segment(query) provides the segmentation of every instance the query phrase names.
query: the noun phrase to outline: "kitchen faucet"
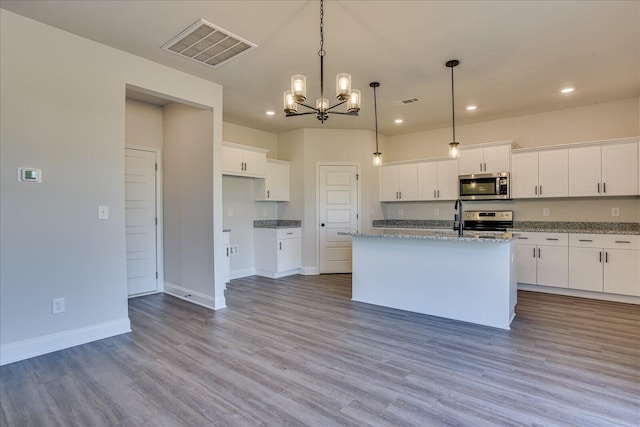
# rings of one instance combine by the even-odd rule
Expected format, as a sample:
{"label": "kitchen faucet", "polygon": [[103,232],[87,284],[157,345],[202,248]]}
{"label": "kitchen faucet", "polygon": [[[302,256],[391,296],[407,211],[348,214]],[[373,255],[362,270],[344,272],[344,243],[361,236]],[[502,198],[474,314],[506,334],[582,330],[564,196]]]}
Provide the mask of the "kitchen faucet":
{"label": "kitchen faucet", "polygon": [[[462,236],[463,234],[462,208],[462,203],[461,199],[457,199],[454,206],[454,210],[459,210],[457,211],[459,212],[454,215],[454,230],[457,229],[458,231],[458,236]],[[457,227],[456,224],[456,220],[457,222]]]}

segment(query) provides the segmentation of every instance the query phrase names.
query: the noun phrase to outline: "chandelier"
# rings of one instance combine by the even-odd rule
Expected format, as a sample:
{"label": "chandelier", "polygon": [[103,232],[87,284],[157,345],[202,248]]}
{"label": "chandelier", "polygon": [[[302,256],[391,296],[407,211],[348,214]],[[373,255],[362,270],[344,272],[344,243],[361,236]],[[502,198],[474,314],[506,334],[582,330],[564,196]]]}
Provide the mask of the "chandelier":
{"label": "chandelier", "polygon": [[[324,40],[323,25],[324,15],[323,0],[320,0],[320,48],[318,52],[320,59],[320,98],[316,99],[315,107],[304,103],[306,100],[306,77],[303,75],[295,75],[291,77],[291,90],[284,91],[284,111],[287,117],[314,114],[323,123],[327,120],[329,114],[336,114],[357,116],[360,109],[361,101],[361,91],[351,88],[351,75],[346,73],[341,73],[336,76],[336,97],[338,101],[335,105],[331,106],[329,100],[324,97],[324,66],[323,62],[326,52],[324,49]],[[346,112],[336,111],[335,108],[346,103]],[[304,107],[310,111],[298,112],[298,106]]]}

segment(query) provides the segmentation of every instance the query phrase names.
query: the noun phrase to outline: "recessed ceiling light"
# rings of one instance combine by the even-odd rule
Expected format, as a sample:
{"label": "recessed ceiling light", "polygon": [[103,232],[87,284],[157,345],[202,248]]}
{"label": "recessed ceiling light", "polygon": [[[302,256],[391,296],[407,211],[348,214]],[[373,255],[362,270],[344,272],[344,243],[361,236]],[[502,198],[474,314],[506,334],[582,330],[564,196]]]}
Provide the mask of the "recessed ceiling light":
{"label": "recessed ceiling light", "polygon": [[563,93],[565,94],[573,92],[575,89],[572,87],[568,87],[561,89],[561,93]]}
{"label": "recessed ceiling light", "polygon": [[403,119],[396,119],[395,118],[394,123],[399,124],[403,123]]}
{"label": "recessed ceiling light", "polygon": [[470,105],[466,107],[466,110],[473,111],[471,110],[476,110],[477,108],[477,106],[475,105]]}
{"label": "recessed ceiling light", "polygon": [[269,110],[270,111],[266,111],[266,115],[270,116],[274,116],[275,115],[275,111]]}

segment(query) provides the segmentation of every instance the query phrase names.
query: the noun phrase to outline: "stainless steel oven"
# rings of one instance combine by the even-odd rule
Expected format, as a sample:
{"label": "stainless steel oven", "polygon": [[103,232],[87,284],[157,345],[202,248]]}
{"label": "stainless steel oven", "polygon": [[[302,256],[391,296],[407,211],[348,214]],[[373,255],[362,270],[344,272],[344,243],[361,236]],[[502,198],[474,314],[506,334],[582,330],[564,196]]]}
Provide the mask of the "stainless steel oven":
{"label": "stainless steel oven", "polygon": [[510,231],[513,227],[513,211],[465,211],[463,214],[463,226],[465,231],[492,232],[503,232]]}
{"label": "stainless steel oven", "polygon": [[510,193],[509,172],[503,172],[501,173],[463,175],[459,176],[459,196],[461,200],[493,200],[510,199]]}

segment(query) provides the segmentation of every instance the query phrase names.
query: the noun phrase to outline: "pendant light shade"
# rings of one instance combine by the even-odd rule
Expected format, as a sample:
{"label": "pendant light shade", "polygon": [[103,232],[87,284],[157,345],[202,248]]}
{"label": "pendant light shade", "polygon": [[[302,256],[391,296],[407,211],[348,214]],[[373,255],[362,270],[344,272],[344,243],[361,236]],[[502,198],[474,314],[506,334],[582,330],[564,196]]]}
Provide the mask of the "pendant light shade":
{"label": "pendant light shade", "polygon": [[452,108],[452,140],[449,144],[449,158],[453,159],[457,159],[460,155],[459,144],[456,140],[455,135],[455,107],[454,84],[454,75],[453,71],[454,67],[458,66],[460,62],[457,60],[451,60],[444,63],[447,67],[451,68],[451,86]]}
{"label": "pendant light shade", "polygon": [[373,154],[373,166],[380,166],[382,163],[382,153],[379,152],[378,137],[378,130],[377,107],[377,99],[376,88],[380,86],[380,82],[371,82],[369,87],[372,87],[374,91],[374,106],[375,128],[376,150]]}

